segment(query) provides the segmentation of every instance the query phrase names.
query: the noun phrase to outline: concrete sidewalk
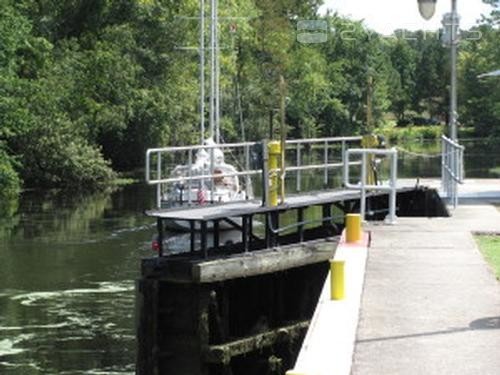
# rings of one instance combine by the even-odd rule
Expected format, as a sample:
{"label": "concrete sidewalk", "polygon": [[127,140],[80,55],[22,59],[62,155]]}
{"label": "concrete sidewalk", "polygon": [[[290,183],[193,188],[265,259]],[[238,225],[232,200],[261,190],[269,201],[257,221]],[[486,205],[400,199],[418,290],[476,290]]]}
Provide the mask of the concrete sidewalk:
{"label": "concrete sidewalk", "polygon": [[477,205],[459,206],[452,218],[400,218],[395,226],[370,225],[368,230],[372,231],[372,245],[370,249],[352,370],[353,375],[398,374],[402,375],[421,374],[455,374],[500,375],[500,285],[479,252],[472,235],[472,231],[500,232],[500,212],[491,205]]}

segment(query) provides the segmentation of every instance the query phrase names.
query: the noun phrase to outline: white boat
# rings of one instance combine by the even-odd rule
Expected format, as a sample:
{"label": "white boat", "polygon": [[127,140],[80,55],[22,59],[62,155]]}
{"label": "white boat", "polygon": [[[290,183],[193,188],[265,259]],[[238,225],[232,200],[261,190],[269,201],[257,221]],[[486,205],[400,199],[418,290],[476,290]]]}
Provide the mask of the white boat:
{"label": "white boat", "polygon": [[[252,198],[242,188],[238,176],[233,175],[238,172],[234,166],[225,162],[223,151],[219,148],[214,148],[209,151],[205,149],[201,149],[196,153],[193,165],[177,165],[173,170],[170,177],[182,180],[183,178],[214,175],[214,177],[196,180],[189,182],[180,182],[175,184],[172,189],[164,195],[163,200],[170,203],[169,207],[189,204],[224,203],[244,200]],[[212,146],[215,145],[212,139],[207,139],[203,144]],[[213,155],[213,163],[211,160],[211,155]],[[222,176],[217,177],[218,173]]]}
{"label": "white boat", "polygon": [[[210,138],[205,140],[204,144],[212,147],[209,149],[199,149],[195,156],[195,161],[190,165],[177,165],[172,171],[170,177],[181,181],[175,184],[162,196],[163,206],[167,208],[183,206],[203,206],[209,204],[219,204],[250,199],[253,199],[250,186],[244,189],[240,183],[238,176],[234,175],[238,171],[234,166],[225,162],[224,154],[220,148],[214,147],[216,143]],[[168,229],[181,230],[190,230],[189,222],[172,221],[167,223]],[[220,229],[234,229],[234,225],[232,225],[228,222],[224,221],[220,223]],[[238,225],[241,225],[241,219],[229,219]],[[194,229],[199,230],[199,223],[197,223]],[[202,176],[215,176],[212,178],[202,178]],[[195,178],[200,175],[200,179]],[[212,229],[211,224],[208,229]],[[190,182],[186,179],[190,178]]]}

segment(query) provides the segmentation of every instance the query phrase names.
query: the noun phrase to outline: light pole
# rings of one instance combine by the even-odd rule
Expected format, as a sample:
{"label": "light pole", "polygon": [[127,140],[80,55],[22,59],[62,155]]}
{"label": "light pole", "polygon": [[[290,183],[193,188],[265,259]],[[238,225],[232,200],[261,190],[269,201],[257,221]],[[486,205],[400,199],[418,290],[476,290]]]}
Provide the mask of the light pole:
{"label": "light pole", "polygon": [[[449,133],[450,137],[453,141],[457,141],[457,119],[458,115],[457,110],[457,49],[459,40],[458,36],[459,30],[459,16],[457,10],[457,0],[452,0],[452,12],[446,15],[443,21],[443,25],[445,29],[445,43],[450,46],[451,68],[450,97],[449,122]],[[437,0],[418,0],[419,10],[423,18],[429,20],[434,14]]]}

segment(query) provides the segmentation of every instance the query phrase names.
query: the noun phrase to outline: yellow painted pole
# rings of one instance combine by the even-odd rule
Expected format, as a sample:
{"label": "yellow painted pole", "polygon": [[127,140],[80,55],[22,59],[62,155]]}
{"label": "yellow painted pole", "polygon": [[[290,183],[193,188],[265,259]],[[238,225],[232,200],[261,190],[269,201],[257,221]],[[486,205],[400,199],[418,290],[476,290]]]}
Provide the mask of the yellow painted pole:
{"label": "yellow painted pole", "polygon": [[347,214],[345,218],[346,234],[346,242],[349,243],[357,242],[362,239],[361,218],[361,214]]}
{"label": "yellow painted pole", "polygon": [[278,173],[279,161],[281,157],[281,147],[280,142],[276,141],[272,141],[268,143],[268,154],[269,152],[268,168],[270,176],[269,177],[269,205],[273,207],[278,206],[279,188],[279,182]]}
{"label": "yellow painted pole", "polygon": [[345,261],[341,260],[330,260],[331,294],[331,300],[343,300],[345,297]]}

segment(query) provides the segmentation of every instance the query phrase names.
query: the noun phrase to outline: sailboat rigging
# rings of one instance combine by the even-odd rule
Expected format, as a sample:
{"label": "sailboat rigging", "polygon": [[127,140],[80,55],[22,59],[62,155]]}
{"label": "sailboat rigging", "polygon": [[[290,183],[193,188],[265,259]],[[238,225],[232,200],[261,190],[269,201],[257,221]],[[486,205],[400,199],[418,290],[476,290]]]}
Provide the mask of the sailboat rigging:
{"label": "sailboat rigging", "polygon": [[[200,0],[200,19],[199,50],[200,112],[200,143],[209,147],[198,149],[195,155],[195,160],[189,160],[187,164],[178,165],[171,171],[171,177],[183,178],[181,177],[214,176],[210,178],[203,178],[187,187],[182,183],[176,183],[162,195],[162,207],[173,207],[186,204],[203,205],[209,203],[225,203],[253,198],[250,178],[246,179],[245,190],[241,186],[237,172],[237,168],[226,162],[224,152],[217,146],[221,144],[220,121],[221,106],[220,101],[220,50],[218,25],[219,21],[218,12],[218,0],[210,0],[210,14],[209,65],[208,120],[208,137],[207,137],[205,112],[206,108],[205,73],[206,58],[205,17],[206,12],[205,0]],[[188,229],[184,223],[171,223],[175,229]]]}

